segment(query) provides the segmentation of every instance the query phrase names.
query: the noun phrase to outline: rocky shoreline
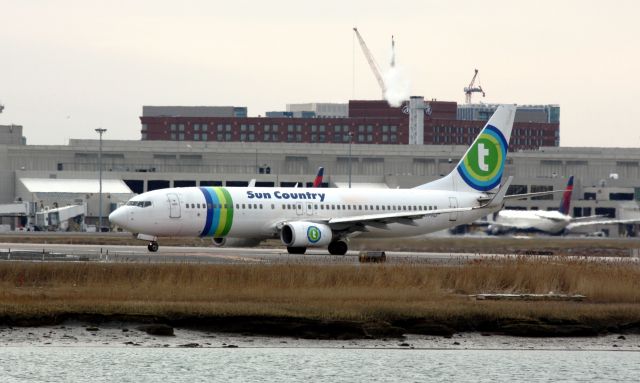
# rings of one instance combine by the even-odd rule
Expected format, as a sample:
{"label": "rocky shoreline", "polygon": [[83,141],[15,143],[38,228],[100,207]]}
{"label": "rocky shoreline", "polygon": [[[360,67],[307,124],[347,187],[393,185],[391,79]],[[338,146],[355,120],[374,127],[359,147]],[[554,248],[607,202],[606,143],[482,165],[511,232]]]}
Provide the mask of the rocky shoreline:
{"label": "rocky shoreline", "polygon": [[410,318],[382,321],[365,321],[323,320],[289,317],[245,316],[179,316],[167,317],[132,315],[68,314],[29,316],[0,316],[0,326],[21,328],[59,325],[70,322],[84,323],[87,328],[98,328],[105,325],[110,326],[120,323],[127,323],[127,327],[133,327],[150,335],[163,336],[171,336],[174,328],[188,329],[196,331],[252,335],[260,336],[331,340],[402,338],[408,334],[438,336],[449,338],[458,333],[479,333],[485,335],[503,335],[517,337],[592,337],[610,334],[640,334],[640,320],[633,322],[619,322],[611,319],[603,320],[569,320],[549,318],[529,319],[505,318],[501,319],[467,318],[463,320],[454,318],[446,321],[436,321],[428,319]]}

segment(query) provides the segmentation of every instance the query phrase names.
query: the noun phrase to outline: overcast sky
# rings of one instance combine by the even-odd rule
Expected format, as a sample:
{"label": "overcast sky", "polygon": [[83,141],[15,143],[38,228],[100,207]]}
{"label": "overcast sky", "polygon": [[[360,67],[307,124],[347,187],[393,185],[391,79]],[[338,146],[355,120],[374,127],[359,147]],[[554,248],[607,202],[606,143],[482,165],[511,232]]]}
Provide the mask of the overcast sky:
{"label": "overcast sky", "polygon": [[107,139],[139,139],[142,105],[221,105],[248,106],[250,116],[264,115],[265,111],[284,110],[287,103],[306,102],[346,102],[350,99],[379,99],[380,91],[351,30],[356,25],[382,68],[388,66],[391,34],[395,35],[397,60],[409,79],[411,94],[464,103],[463,87],[471,80],[474,68],[480,69],[480,81],[487,97],[474,99],[488,103],[561,104],[561,146],[640,147],[640,120],[637,95],[640,91],[640,1],[423,1],[349,1],[343,0],[293,1],[133,1],[0,0],[2,35],[0,39],[0,102],[6,105],[0,116],[0,124],[20,124],[30,144],[66,144],[69,138],[97,138],[94,128],[105,127]]}

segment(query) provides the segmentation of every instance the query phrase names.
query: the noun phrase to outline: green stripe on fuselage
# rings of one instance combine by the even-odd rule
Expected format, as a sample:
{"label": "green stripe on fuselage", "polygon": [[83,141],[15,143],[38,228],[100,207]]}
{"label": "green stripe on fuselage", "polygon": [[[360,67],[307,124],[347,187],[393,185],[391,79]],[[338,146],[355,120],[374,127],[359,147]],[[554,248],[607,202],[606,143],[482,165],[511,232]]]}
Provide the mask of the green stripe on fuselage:
{"label": "green stripe on fuselage", "polygon": [[[229,192],[224,188],[220,188],[224,198],[225,203],[228,207],[225,211],[226,220],[225,221],[224,227],[220,235],[225,237],[229,232],[232,226],[234,213],[233,201],[231,197]],[[221,224],[222,227],[222,221]]]}

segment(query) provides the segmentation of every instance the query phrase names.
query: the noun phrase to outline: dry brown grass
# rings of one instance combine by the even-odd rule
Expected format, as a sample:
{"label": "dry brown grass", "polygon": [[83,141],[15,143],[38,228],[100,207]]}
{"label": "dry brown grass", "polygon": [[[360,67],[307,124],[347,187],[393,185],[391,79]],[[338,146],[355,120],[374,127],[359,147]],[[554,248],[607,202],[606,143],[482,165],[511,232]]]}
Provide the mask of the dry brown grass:
{"label": "dry brown grass", "polygon": [[[529,318],[544,316],[563,318],[603,318],[607,317],[640,318],[640,268],[626,264],[609,264],[585,262],[560,262],[547,259],[520,258],[513,260],[499,260],[457,267],[413,265],[358,265],[354,266],[272,265],[125,264],[0,262],[0,315],[29,315],[66,313],[172,315],[261,315],[335,319],[380,319],[413,317],[438,318]],[[467,294],[495,292],[545,293],[550,292],[585,294],[588,302],[479,302],[468,299]]]}

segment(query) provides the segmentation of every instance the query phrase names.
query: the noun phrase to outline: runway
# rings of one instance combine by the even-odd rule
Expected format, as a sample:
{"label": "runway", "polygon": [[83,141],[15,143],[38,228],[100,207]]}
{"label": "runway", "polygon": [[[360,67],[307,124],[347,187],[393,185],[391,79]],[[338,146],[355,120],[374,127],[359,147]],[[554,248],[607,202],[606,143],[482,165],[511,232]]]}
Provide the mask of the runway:
{"label": "runway", "polygon": [[[309,249],[306,254],[300,255],[288,254],[285,248],[259,248],[161,246],[158,252],[152,253],[147,250],[146,246],[49,244],[5,243],[0,245],[0,260],[47,261],[52,262],[75,261],[110,262],[225,264],[281,264],[285,263],[302,264],[359,264],[358,251],[349,251],[345,256],[334,256],[321,249]],[[502,259],[513,256],[502,254],[468,253],[415,252],[386,251],[386,263],[398,264],[462,265],[467,263],[493,259]],[[545,258],[586,259],[598,262],[625,262],[638,263],[640,259],[632,257],[561,257],[545,256]]]}

